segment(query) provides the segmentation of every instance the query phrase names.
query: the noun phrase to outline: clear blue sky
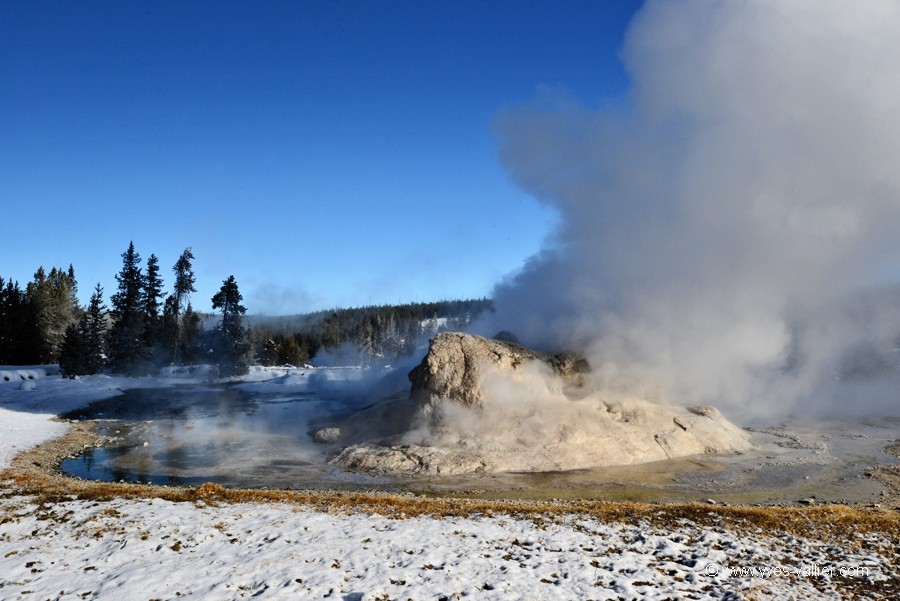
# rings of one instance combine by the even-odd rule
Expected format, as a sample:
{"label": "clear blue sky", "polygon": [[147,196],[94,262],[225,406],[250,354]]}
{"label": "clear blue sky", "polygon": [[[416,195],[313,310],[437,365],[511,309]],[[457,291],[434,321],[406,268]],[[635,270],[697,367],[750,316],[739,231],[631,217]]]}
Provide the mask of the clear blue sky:
{"label": "clear blue sky", "polygon": [[7,0],[0,4],[0,193],[4,230],[0,256],[0,276],[26,284],[38,266],[74,266],[84,301],[97,281],[111,295],[122,254],[131,239],[144,259],[154,252],[160,260],[167,289],[172,283],[171,267],[184,247],[193,246],[198,286],[194,307],[210,311],[210,298],[227,276],[234,273],[250,312],[291,313],[335,307],[489,295],[493,284],[536,252],[556,217],[512,184],[498,163],[491,123],[501,108],[531,101],[542,86],[561,87],[586,104],[596,105],[625,95],[628,83],[617,54],[628,22],[640,3],[633,1],[531,1],[53,2]]}

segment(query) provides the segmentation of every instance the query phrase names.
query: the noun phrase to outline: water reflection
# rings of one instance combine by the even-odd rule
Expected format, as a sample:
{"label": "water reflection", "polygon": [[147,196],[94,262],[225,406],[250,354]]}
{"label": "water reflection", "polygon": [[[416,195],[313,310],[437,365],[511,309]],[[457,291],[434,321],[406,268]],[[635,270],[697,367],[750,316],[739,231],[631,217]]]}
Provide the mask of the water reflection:
{"label": "water reflection", "polygon": [[[208,481],[243,487],[286,487],[335,486],[348,481],[348,475],[339,473],[325,463],[322,446],[312,442],[308,435],[310,421],[340,410],[338,403],[302,394],[286,396],[252,394],[228,388],[189,387],[163,390],[131,390],[121,396],[99,402],[64,416],[70,419],[97,419],[100,433],[112,440],[105,447],[88,451],[78,458],[66,460],[61,467],[64,471],[83,478],[110,481],[141,482],[172,485],[192,485]],[[368,482],[367,477],[349,478],[357,484]]]}

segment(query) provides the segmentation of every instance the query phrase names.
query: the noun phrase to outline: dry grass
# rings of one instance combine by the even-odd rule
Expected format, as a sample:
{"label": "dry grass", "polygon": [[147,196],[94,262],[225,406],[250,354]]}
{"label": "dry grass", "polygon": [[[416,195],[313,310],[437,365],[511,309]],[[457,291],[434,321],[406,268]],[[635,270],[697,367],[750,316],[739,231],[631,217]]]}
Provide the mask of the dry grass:
{"label": "dry grass", "polygon": [[441,517],[483,515],[507,515],[538,520],[552,520],[571,514],[590,516],[603,520],[667,528],[677,527],[686,521],[697,525],[769,532],[786,532],[810,538],[848,542],[868,533],[879,533],[900,541],[900,512],[895,510],[834,505],[806,507],[755,507],[721,506],[693,503],[660,504],[583,500],[550,502],[443,498],[374,492],[314,491],[231,489],[210,483],[197,487],[181,487],[88,481],[61,475],[57,468],[63,459],[103,441],[87,425],[75,422],[64,436],[19,454],[8,469],[0,473],[0,479],[9,482],[12,489],[8,494],[30,494],[45,502],[74,498],[97,500],[158,498],[178,502],[203,502],[207,504],[242,503],[286,503],[326,512],[364,512],[398,518],[421,516]]}

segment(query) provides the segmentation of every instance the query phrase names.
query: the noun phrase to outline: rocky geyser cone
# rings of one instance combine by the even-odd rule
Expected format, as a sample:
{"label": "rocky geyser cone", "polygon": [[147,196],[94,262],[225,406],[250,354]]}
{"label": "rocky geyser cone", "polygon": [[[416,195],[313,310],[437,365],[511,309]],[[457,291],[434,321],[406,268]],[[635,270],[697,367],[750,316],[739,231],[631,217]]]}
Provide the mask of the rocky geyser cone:
{"label": "rocky geyser cone", "polygon": [[443,332],[431,338],[428,352],[420,364],[407,375],[412,383],[411,398],[417,405],[429,405],[444,399],[452,399],[469,406],[481,406],[485,400],[480,384],[485,369],[491,367],[504,371],[514,371],[531,361],[540,361],[548,365],[558,377],[575,385],[579,385],[581,376],[589,370],[587,362],[577,355],[543,353],[526,348],[516,343],[456,332]]}

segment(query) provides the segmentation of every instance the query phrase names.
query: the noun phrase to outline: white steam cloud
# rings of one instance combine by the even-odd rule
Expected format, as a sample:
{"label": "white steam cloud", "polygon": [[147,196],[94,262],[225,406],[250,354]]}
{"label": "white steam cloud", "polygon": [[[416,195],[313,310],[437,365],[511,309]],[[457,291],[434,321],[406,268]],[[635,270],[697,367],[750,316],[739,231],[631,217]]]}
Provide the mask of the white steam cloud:
{"label": "white steam cloud", "polygon": [[[560,227],[522,271],[496,288],[497,318],[487,327],[511,329],[525,344],[587,352],[597,381],[606,390],[689,403],[711,403],[734,412],[760,413],[808,406],[833,408],[858,402],[881,409],[896,403],[896,384],[887,389],[870,383],[896,371],[893,351],[900,328],[900,298],[870,290],[898,275],[900,264],[900,4],[892,1],[843,2],[839,1],[672,2],[651,0],[637,15],[627,34],[623,56],[633,86],[627,105],[592,109],[550,92],[530,105],[504,111],[497,120],[501,161],[519,184],[560,213]],[[864,379],[866,387],[846,388]]]}

